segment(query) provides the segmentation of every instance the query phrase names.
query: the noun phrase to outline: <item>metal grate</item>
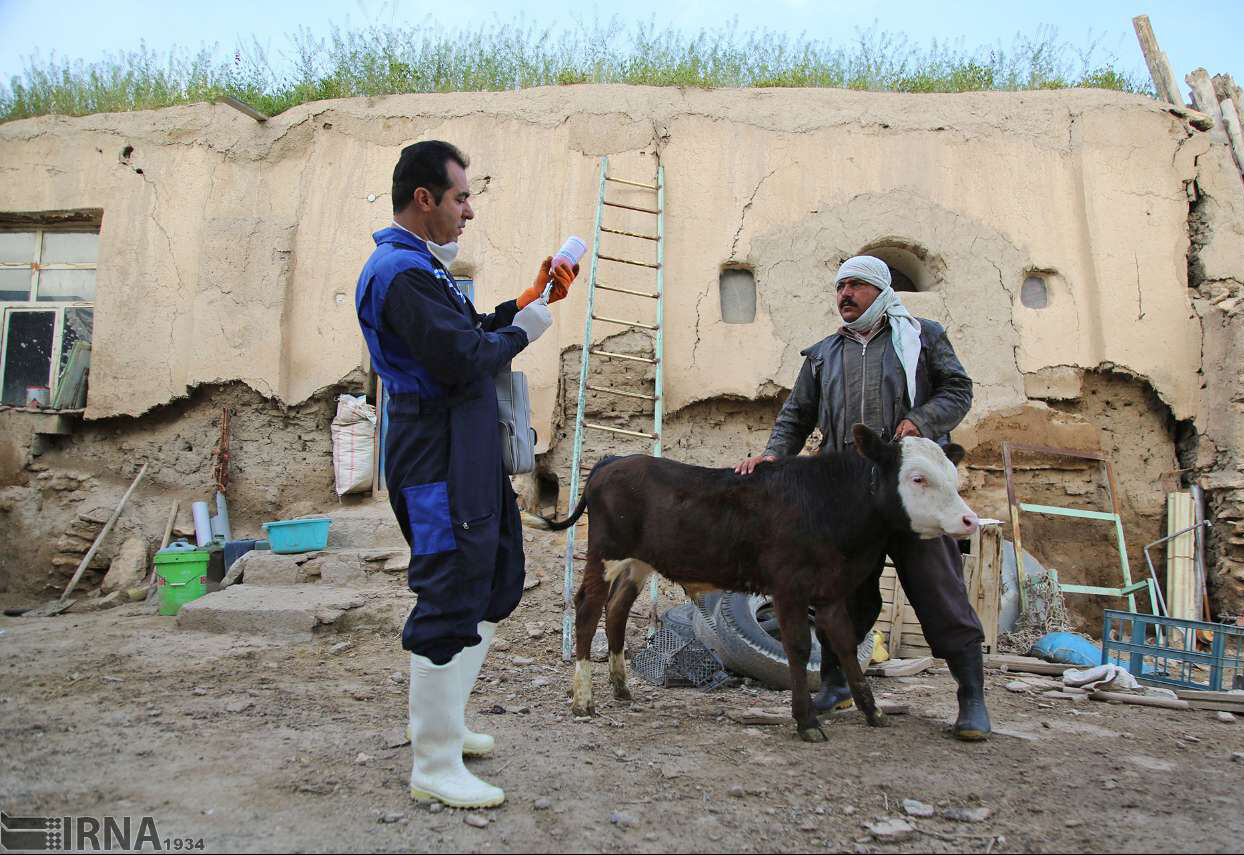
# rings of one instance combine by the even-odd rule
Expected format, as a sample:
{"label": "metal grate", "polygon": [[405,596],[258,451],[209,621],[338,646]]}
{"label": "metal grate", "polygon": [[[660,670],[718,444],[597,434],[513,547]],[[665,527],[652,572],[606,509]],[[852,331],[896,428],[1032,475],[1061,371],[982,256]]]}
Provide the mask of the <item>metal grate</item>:
{"label": "metal grate", "polygon": [[1137,614],[1105,609],[1102,647],[1103,662],[1124,666],[1141,682],[1187,689],[1218,691],[1244,687],[1244,628],[1225,624]]}
{"label": "metal grate", "polygon": [[722,685],[730,678],[715,654],[694,638],[688,638],[669,628],[662,628],[656,632],[646,646],[631,658],[631,669],[640,677],[651,684],[667,688],[690,686],[710,690]]}

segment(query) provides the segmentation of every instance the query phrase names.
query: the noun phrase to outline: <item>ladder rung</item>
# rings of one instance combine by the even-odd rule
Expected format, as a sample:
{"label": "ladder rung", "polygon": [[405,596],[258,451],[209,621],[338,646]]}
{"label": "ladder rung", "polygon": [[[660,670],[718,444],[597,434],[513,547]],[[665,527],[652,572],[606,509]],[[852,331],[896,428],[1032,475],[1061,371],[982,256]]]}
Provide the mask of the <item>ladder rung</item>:
{"label": "ladder rung", "polygon": [[655,299],[659,298],[659,294],[609,286],[604,285],[597,283],[594,287],[602,290]]}
{"label": "ladder rung", "polygon": [[622,230],[613,229],[602,226],[601,231],[614,234],[644,239],[652,241],[656,241],[660,239],[658,236],[648,235],[639,233],[635,233]]}
{"label": "ladder rung", "polygon": [[657,359],[621,354],[599,350],[590,350],[589,354],[640,362],[656,365]]}
{"label": "ladder rung", "polygon": [[598,259],[603,260],[654,269],[659,269],[659,264],[643,262],[609,256],[603,254],[599,254]]}
{"label": "ladder rung", "polygon": [[655,191],[659,189],[656,185],[652,185],[623,179],[606,176],[606,181],[608,181],[633,186]]}
{"label": "ladder rung", "polygon": [[628,430],[590,423],[584,421],[584,427],[614,433],[649,439],[658,439],[657,435],[648,433]]}
{"label": "ladder rung", "polygon": [[591,319],[622,325],[655,331],[659,328],[655,325],[638,322],[626,321],[593,314]]}
{"label": "ladder rung", "polygon": [[645,208],[613,202],[605,201],[602,203],[606,206],[620,208],[645,213],[656,215],[660,215],[661,211],[657,209],[651,209]]}
{"label": "ladder rung", "polygon": [[632,398],[654,401],[656,400],[656,396],[638,393],[593,386],[589,384],[585,387],[589,390]]}

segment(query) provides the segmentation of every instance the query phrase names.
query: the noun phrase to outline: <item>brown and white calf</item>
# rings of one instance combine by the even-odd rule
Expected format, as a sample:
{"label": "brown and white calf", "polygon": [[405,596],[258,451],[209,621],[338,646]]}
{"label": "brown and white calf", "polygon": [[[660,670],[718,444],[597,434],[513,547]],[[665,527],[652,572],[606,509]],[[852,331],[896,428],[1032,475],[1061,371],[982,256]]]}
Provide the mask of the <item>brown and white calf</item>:
{"label": "brown and white calf", "polygon": [[771,595],[791,671],[792,711],[800,736],[807,741],[824,741],[808,691],[806,665],[812,648],[807,613],[814,607],[817,627],[826,635],[845,672],[856,703],[873,727],[887,724],[856,661],[854,635],[846,610],[847,598],[873,571],[891,534],[968,537],[979,521],[958,493],[957,465],[964,450],[955,444],[943,449],[928,439],[910,437],[890,445],[861,424],[854,427],[855,451],[784,459],[758,467],[751,475],[737,475],[730,469],[710,469],[642,455],[603,459],[591,472],[582,499],[567,520],[544,522],[551,531],[569,528],[587,510],[590,518],[586,569],[576,596],[576,666],[573,682],[573,711],[579,716],[592,714],[590,646],[603,609],[606,613],[610,679],[616,699],[629,699],[623,650],[627,617],[645,579],[654,571],[694,592],[714,588]]}

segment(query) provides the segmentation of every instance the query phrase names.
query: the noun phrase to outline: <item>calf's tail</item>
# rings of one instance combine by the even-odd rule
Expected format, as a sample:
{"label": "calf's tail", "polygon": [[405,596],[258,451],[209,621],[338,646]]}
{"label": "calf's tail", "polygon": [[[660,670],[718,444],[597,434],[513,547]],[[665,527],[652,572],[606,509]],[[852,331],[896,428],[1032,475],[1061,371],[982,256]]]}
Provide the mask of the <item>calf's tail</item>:
{"label": "calf's tail", "polygon": [[588,493],[592,479],[602,467],[620,458],[614,456],[607,456],[599,461],[591,470],[585,483],[583,493],[576,506],[568,517],[560,521],[550,517],[545,517],[532,514],[524,514],[525,518],[534,528],[551,531],[559,531],[567,529],[574,525],[584,513],[587,505]]}

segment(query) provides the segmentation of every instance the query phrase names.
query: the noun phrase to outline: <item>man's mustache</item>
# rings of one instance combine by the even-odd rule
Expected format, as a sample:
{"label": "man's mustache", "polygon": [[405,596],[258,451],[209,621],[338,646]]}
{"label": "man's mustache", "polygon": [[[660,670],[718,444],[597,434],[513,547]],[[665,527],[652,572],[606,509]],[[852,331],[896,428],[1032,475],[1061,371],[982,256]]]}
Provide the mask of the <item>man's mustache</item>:
{"label": "man's mustache", "polygon": [[857,308],[856,304],[848,298],[843,298],[839,303],[840,308],[851,307]]}

